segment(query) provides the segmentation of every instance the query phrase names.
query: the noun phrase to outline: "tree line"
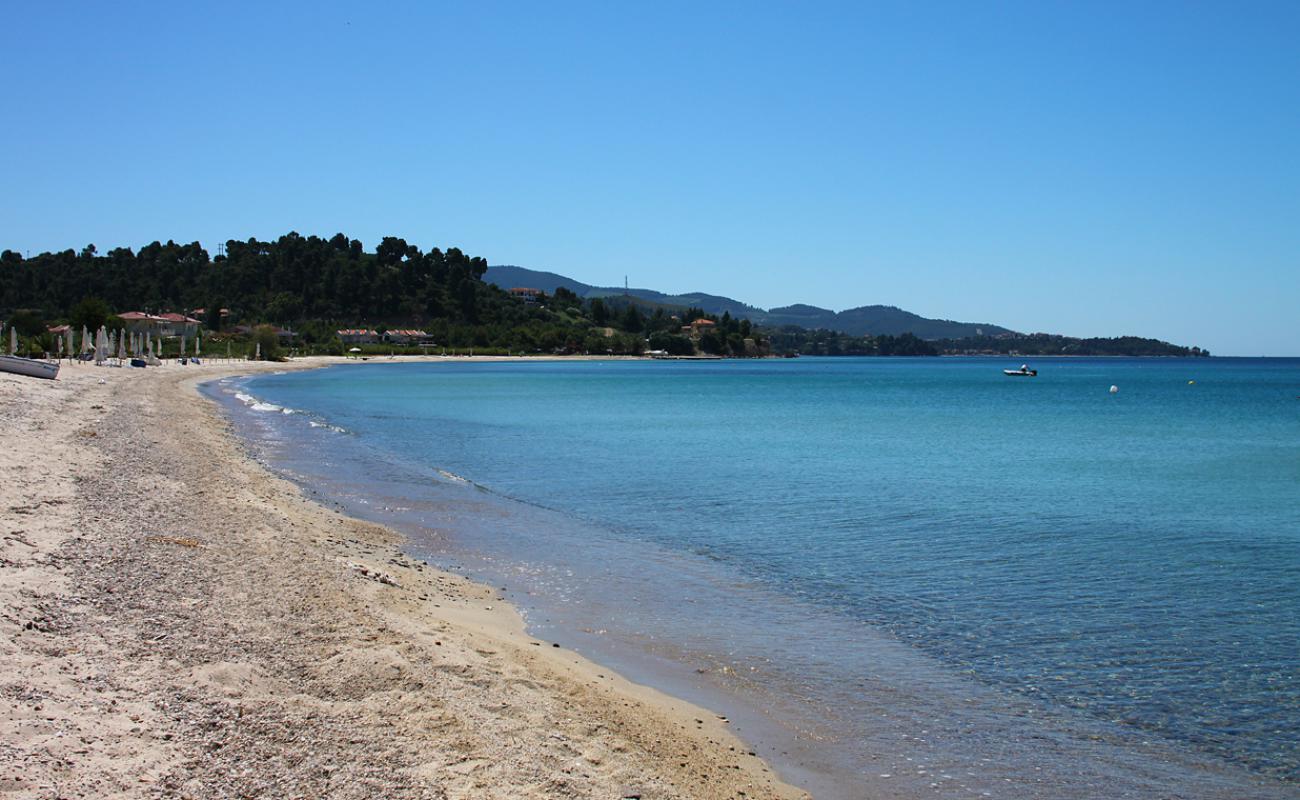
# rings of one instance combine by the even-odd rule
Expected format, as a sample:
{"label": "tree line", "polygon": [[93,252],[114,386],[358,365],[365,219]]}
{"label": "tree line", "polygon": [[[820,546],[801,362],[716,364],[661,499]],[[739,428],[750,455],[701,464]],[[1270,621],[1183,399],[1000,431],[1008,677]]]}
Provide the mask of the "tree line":
{"label": "tree line", "polygon": [[[328,239],[291,233],[272,241],[229,241],[215,258],[199,243],[153,242],[136,250],[120,247],[101,254],[94,245],[25,257],[11,249],[0,252],[0,317],[19,323],[24,337],[40,338],[45,322],[69,322],[77,326],[122,325],[113,315],[127,311],[195,313],[202,308],[201,323],[218,336],[236,326],[274,325],[294,331],[297,345],[309,352],[341,352],[338,328],[421,328],[441,347],[520,352],[638,354],[650,347],[677,354],[762,355],[766,350],[748,321],[653,305],[632,297],[584,299],[563,288],[528,303],[482,280],[488,263],[457,248],[424,250],[398,237],[384,237],[372,253],[342,232]],[[695,319],[709,319],[715,326],[701,335],[681,330]]]}

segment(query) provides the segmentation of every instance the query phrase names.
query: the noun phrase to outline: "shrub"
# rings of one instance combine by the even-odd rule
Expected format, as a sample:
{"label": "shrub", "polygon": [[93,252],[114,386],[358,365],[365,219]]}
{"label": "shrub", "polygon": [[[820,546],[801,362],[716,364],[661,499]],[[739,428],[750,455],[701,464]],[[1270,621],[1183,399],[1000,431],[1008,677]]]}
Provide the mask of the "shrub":
{"label": "shrub", "polygon": [[285,360],[282,355],[279,340],[274,328],[269,325],[261,325],[255,329],[248,345],[248,358],[255,358],[260,350],[260,359],[267,361],[281,361]]}

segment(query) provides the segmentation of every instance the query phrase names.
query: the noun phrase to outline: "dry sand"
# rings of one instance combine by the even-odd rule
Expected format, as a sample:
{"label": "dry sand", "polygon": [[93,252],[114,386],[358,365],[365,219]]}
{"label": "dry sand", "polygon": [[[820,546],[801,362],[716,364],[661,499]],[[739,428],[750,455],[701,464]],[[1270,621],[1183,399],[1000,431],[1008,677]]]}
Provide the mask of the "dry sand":
{"label": "dry sand", "polygon": [[428,567],[403,555],[400,534],[320,507],[246,457],[212,403],[199,397],[193,386],[202,379],[269,368],[255,364],[137,370],[65,366],[58,382],[0,376],[0,796],[16,798],[108,797],[791,798],[807,795],[780,782],[713,714],[628,681],[565,650],[527,637],[517,614],[489,588]]}

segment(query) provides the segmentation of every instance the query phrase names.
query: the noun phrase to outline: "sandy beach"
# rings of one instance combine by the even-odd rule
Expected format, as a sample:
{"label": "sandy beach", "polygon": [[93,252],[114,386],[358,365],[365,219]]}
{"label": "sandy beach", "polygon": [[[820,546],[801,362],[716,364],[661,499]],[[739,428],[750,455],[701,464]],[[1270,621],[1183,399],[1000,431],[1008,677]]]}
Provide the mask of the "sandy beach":
{"label": "sandy beach", "polygon": [[796,798],[808,795],[781,782],[715,714],[629,682],[565,649],[528,637],[516,612],[492,589],[434,569],[403,554],[401,535],[321,507],[247,457],[212,403],[198,396],[196,384],[222,375],[310,367],[328,359],[282,365],[244,363],[137,370],[66,366],[55,382],[0,375],[0,576],[0,793],[7,797]]}

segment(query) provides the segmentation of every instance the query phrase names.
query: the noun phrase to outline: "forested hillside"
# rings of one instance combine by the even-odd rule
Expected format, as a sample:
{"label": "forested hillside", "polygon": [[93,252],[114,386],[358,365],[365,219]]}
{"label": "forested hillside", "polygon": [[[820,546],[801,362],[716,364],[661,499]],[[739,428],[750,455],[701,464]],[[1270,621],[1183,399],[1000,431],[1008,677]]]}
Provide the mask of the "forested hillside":
{"label": "forested hillside", "polygon": [[480,279],[488,264],[482,259],[468,256],[457,249],[423,251],[399,238],[386,237],[371,254],[364,251],[361,242],[339,234],[328,240],[291,233],[274,241],[229,241],[225,253],[214,258],[199,244],[151,243],[137,251],[121,247],[100,255],[93,246],[23,259],[11,251],[2,253],[3,280],[0,284],[0,308],[33,308],[57,317],[88,295],[101,298],[116,310],[181,310],[227,304],[242,318],[281,322],[315,319],[380,322],[441,318],[472,324],[495,319],[503,309],[498,292],[490,291]]}
{"label": "forested hillside", "polygon": [[892,306],[882,305],[862,306],[839,312],[805,304],[798,304],[765,310],[728,297],[698,292],[676,295],[650,289],[593,286],[553,272],[538,271],[516,266],[490,266],[484,278],[503,287],[530,287],[549,291],[562,286],[585,298],[631,295],[658,304],[683,307],[692,306],[717,315],[727,313],[766,328],[779,328],[794,325],[810,330],[827,330],[858,337],[895,336],[909,333],[923,339],[1010,334],[1007,328],[985,323],[971,323],[927,318]]}
{"label": "forested hillside", "polygon": [[[584,300],[561,287],[539,297],[518,298],[482,279],[487,263],[455,248],[424,251],[400,238],[385,237],[372,253],[342,233],[328,239],[291,233],[272,241],[229,241],[215,258],[198,243],[154,242],[139,249],[117,248],[101,255],[94,246],[25,258],[9,249],[0,254],[0,319],[10,320],[28,340],[41,337],[43,323],[101,324],[126,311],[198,313],[210,332],[269,323],[298,332],[294,339],[306,351],[340,352],[336,329],[360,326],[377,329],[419,328],[439,345],[530,352],[640,354],[650,345],[678,354],[758,355],[765,345],[743,321],[684,308],[679,316],[630,298]],[[707,319],[714,324],[683,334],[684,320]]]}

